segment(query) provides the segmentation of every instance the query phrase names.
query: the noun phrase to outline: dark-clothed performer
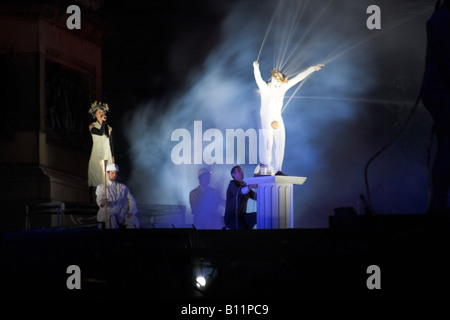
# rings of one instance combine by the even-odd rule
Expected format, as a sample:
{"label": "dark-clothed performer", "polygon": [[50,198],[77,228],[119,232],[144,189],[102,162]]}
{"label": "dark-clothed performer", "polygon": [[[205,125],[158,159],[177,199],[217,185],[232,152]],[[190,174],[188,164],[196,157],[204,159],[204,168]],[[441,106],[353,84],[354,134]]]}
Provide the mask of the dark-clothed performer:
{"label": "dark-clothed performer", "polygon": [[227,228],[232,229],[253,229],[256,223],[256,212],[247,213],[247,203],[249,198],[256,200],[258,195],[250,188],[256,188],[258,185],[248,185],[243,181],[244,175],[242,168],[239,166],[235,166],[231,171],[231,175],[234,179],[230,181],[227,191],[226,206],[224,221]]}

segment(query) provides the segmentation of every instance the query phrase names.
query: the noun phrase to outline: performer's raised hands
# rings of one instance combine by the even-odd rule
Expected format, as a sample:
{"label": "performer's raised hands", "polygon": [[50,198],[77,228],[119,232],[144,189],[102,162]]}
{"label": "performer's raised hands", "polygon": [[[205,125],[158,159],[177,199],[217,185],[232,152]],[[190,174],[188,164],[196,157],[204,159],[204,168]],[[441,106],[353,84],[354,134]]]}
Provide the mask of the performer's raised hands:
{"label": "performer's raised hands", "polygon": [[318,64],[311,67],[316,71],[320,71],[319,70],[326,65],[323,64]]}

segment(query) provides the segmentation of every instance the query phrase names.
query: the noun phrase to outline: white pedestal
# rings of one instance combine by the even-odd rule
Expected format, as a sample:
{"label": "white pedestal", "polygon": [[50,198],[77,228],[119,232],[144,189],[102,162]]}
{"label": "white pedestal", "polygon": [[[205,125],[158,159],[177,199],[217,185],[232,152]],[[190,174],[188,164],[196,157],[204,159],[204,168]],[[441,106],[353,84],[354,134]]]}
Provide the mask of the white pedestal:
{"label": "white pedestal", "polygon": [[294,212],[293,189],[293,185],[302,185],[305,181],[307,177],[281,176],[259,176],[244,179],[247,184],[257,184],[257,229],[279,229],[294,228]]}

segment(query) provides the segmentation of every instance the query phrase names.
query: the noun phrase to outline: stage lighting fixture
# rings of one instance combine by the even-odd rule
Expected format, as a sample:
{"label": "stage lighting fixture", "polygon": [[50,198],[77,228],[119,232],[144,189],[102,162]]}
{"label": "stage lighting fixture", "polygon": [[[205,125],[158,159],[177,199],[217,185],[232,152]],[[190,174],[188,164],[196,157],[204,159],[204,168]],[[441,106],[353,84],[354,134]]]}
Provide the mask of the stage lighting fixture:
{"label": "stage lighting fixture", "polygon": [[206,285],[206,279],[202,276],[198,276],[196,279],[197,288],[198,287],[205,287]]}

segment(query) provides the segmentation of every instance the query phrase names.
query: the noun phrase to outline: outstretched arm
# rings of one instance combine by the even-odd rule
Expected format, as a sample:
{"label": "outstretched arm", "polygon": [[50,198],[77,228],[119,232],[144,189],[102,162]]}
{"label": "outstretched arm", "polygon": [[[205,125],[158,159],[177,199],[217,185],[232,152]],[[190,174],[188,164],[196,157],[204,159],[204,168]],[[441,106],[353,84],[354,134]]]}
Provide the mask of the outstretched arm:
{"label": "outstretched arm", "polygon": [[324,64],[317,64],[319,65],[312,66],[295,76],[294,78],[290,79],[289,80],[287,84],[287,89],[291,88],[311,74],[316,71],[319,71],[323,66],[324,68]]}
{"label": "outstretched arm", "polygon": [[259,68],[259,64],[258,61],[254,61],[253,63],[254,71],[254,76],[257,84],[259,88],[262,88],[267,85],[266,84],[264,80],[262,78],[261,73]]}

